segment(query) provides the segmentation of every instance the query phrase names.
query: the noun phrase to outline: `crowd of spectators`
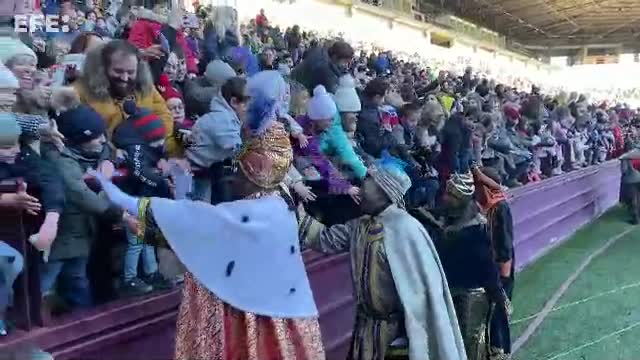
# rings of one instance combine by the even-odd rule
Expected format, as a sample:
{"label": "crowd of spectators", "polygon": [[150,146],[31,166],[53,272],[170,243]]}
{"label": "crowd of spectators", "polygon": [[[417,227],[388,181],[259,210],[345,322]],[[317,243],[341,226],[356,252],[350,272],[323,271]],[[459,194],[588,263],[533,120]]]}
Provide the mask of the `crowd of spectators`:
{"label": "crowd of spectators", "polygon": [[[86,267],[99,223],[127,224],[131,219],[91,186],[90,168],[122,180],[118,183],[132,195],[164,197],[184,196],[217,204],[229,198],[220,176],[234,166],[234,157],[242,147],[245,115],[251,110],[245,77],[261,77],[267,72],[279,72],[285,81],[271,84],[286,103],[277,113],[291,135],[295,160],[287,178],[288,189],[318,218],[330,225],[361,216],[358,206],[362,181],[374,160],[389,156],[400,158],[413,184],[405,199],[407,208],[437,212],[449,177],[472,172],[477,182],[498,192],[613,159],[638,142],[638,113],[624,105],[592,104],[587,97],[574,93],[542,94],[538,88],[513,88],[476,75],[470,67],[462,75],[397,59],[392,52],[356,53],[351,45],[339,39],[319,38],[297,26],[283,29],[270,23],[264,11],[248,23],[236,27],[236,15],[230,8],[218,8],[202,19],[160,6],[150,9],[124,6],[116,11],[94,7],[80,9],[73,1],[62,0],[55,11],[67,16],[70,33],[29,33],[18,39],[9,20],[0,25],[0,171],[0,180],[22,178],[14,192],[0,195],[0,205],[43,215],[44,222],[31,241],[44,255],[40,273],[42,294],[48,302],[75,308],[93,304]],[[135,296],[172,287],[175,282],[160,275],[154,247],[140,245],[135,233],[128,230],[118,288],[120,296]],[[0,296],[7,298],[22,261],[18,252],[0,247],[0,254],[12,259]],[[3,307],[0,307],[0,336],[7,333]],[[36,199],[26,191],[38,187],[42,196]]]}

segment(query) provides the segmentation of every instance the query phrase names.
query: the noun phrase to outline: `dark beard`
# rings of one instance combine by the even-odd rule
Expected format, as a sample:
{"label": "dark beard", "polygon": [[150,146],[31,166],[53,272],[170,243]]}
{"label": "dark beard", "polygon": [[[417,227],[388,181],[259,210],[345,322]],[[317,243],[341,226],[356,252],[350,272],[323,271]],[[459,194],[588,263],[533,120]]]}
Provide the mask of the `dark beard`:
{"label": "dark beard", "polygon": [[135,80],[131,80],[127,82],[125,86],[118,85],[125,83],[116,78],[110,78],[110,94],[115,98],[124,98],[128,96],[132,95],[135,89]]}

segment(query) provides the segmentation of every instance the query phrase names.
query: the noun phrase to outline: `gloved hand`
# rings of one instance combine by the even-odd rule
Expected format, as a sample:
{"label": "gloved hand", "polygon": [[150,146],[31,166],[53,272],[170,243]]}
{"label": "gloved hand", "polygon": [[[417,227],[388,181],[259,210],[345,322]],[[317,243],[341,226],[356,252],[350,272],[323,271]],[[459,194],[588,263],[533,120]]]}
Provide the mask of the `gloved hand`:
{"label": "gloved hand", "polygon": [[133,215],[138,215],[138,198],[129,195],[125,193],[116,186],[110,181],[102,174],[94,170],[91,169],[86,172],[90,175],[94,176],[99,182],[103,190],[106,194],[111,202],[115,204],[119,207]]}

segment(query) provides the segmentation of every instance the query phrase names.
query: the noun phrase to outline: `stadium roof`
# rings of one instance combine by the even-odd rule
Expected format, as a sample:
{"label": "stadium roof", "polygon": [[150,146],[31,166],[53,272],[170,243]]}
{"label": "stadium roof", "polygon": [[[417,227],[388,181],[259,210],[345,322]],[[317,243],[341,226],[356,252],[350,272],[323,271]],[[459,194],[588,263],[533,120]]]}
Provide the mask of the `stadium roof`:
{"label": "stadium roof", "polygon": [[500,33],[531,50],[565,50],[578,49],[583,46],[593,48],[622,47],[626,50],[631,49],[637,51],[640,47],[640,0],[418,0],[418,7],[438,8],[462,18]]}

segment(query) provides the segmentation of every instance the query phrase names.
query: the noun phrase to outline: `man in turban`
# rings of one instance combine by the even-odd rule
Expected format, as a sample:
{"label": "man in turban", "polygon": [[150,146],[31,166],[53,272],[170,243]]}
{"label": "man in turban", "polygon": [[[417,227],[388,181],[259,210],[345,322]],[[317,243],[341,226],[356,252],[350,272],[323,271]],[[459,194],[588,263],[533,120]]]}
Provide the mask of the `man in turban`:
{"label": "man in turban", "polygon": [[98,178],[111,200],[139,218],[138,238],[151,245],[170,247],[188,270],[177,324],[176,359],[325,360],[315,304],[300,251],[295,210],[281,190],[282,183],[290,168],[293,156],[288,134],[282,123],[276,121],[279,103],[274,94],[262,85],[249,82],[250,99],[246,138],[233,167],[227,168],[222,180],[233,200],[216,206],[201,202],[148,198],[137,199],[124,194],[98,174]]}
{"label": "man in turban", "polygon": [[488,230],[486,218],[482,215],[474,197],[475,192],[474,177],[468,172],[467,174],[453,174],[447,182],[444,200],[445,217],[444,222],[438,226],[436,242],[438,246],[438,250],[451,291],[467,354],[470,360],[487,359],[485,334],[493,305],[500,307],[501,313],[510,314],[510,302],[503,288]]}
{"label": "man in turban", "polygon": [[363,183],[361,208],[366,215],[343,224],[327,227],[307,215],[303,215],[300,222],[301,237],[309,247],[324,253],[350,252],[354,287],[357,304],[357,314],[348,359],[401,359],[422,360],[426,359],[455,360],[467,359],[447,282],[433,243],[424,227],[404,210],[404,195],[412,184],[399,161],[385,154]]}

